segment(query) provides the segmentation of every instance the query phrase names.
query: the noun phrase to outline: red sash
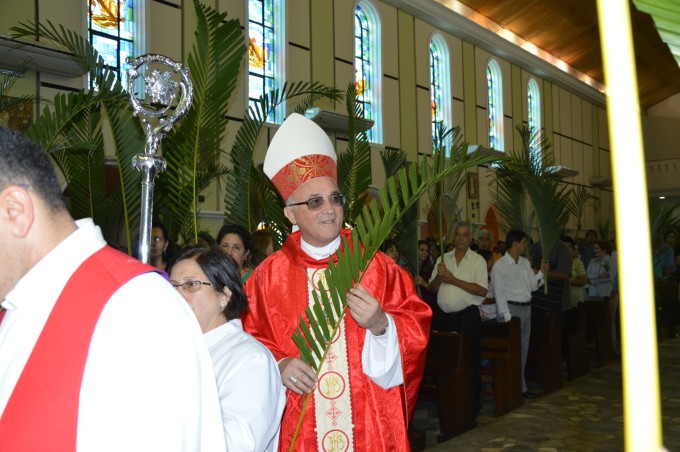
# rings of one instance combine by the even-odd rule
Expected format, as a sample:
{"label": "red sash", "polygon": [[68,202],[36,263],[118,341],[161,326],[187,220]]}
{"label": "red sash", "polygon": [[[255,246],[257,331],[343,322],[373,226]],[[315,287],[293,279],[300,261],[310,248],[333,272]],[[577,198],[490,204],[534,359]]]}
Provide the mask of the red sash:
{"label": "red sash", "polygon": [[76,450],[79,398],[84,369],[92,336],[100,315],[109,298],[125,283],[136,276],[154,269],[112,248],[106,246],[85,260],[70,278],[59,297],[43,329],[10,398],[0,421],[0,452],[36,452],[41,451],[70,452]]}

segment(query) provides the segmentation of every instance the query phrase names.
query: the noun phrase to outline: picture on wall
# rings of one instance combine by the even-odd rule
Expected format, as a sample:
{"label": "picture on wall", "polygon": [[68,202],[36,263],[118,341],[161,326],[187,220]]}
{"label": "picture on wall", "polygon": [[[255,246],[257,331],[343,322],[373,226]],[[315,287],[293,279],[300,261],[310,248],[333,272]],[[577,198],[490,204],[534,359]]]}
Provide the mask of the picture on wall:
{"label": "picture on wall", "polygon": [[468,199],[475,199],[473,200],[479,199],[479,185],[478,174],[470,171],[467,175],[467,195]]}

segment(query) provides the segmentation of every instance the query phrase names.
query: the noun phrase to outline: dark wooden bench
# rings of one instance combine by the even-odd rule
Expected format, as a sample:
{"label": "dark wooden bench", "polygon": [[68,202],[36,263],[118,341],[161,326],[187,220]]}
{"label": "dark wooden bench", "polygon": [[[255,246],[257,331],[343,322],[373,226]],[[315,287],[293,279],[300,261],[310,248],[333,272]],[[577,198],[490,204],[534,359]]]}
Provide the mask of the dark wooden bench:
{"label": "dark wooden bench", "polygon": [[419,398],[436,402],[439,416],[440,434],[437,438],[438,442],[442,442],[475,427],[473,373],[470,367],[470,349],[466,343],[464,334],[453,332],[440,332],[432,331],[430,338],[427,354],[425,372],[420,390]]}
{"label": "dark wooden bench", "polygon": [[500,416],[524,404],[521,394],[522,390],[521,375],[521,326],[519,318],[513,317],[510,322],[502,323],[491,321],[482,322],[481,331],[481,359],[490,361],[490,367],[482,367],[482,374],[491,376],[493,381],[493,392],[495,405],[494,416]]}
{"label": "dark wooden bench", "polygon": [[562,361],[561,344],[560,313],[559,306],[555,307],[542,306],[532,302],[531,327],[531,333],[527,365],[536,370],[541,396],[548,394],[563,386],[561,368]]}
{"label": "dark wooden bench", "polygon": [[587,339],[586,310],[585,305],[582,303],[575,307],[571,308],[567,313],[567,329],[566,338],[565,351],[569,382],[586,375],[590,370],[590,364],[587,353]]}
{"label": "dark wooden bench", "polygon": [[608,301],[602,300],[586,300],[585,304],[586,308],[587,322],[587,335],[588,341],[594,343],[598,366],[604,365],[612,361],[614,357],[611,333],[611,314],[609,308]]}

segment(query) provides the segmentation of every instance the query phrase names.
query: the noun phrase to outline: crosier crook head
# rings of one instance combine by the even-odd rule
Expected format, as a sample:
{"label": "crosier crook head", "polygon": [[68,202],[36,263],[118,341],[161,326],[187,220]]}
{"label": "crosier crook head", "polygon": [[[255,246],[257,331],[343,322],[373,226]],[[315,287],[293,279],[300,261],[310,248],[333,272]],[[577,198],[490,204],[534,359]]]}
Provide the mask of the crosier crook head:
{"label": "crosier crook head", "polygon": [[[146,128],[147,136],[145,150],[145,154],[155,154],[165,133],[170,131],[175,123],[179,121],[189,110],[193,96],[193,85],[187,70],[180,64],[162,55],[148,54],[135,58],[128,57],[126,61],[131,67],[127,70],[128,76],[128,85],[127,89],[133,108],[133,114],[140,117]],[[144,92],[150,96],[153,103],[158,105],[158,108],[151,109],[143,105],[137,97],[134,90],[134,81],[142,76],[142,72],[148,74],[143,76],[144,82]],[[157,69],[149,70],[149,63],[156,63],[160,65],[167,66],[180,77],[179,82],[173,79],[169,71],[161,72]],[[150,122],[150,118],[160,118],[154,128]],[[178,86],[180,88],[179,99],[176,103]],[[175,111],[168,117],[173,106]],[[145,67],[144,71],[139,70],[141,66]]]}

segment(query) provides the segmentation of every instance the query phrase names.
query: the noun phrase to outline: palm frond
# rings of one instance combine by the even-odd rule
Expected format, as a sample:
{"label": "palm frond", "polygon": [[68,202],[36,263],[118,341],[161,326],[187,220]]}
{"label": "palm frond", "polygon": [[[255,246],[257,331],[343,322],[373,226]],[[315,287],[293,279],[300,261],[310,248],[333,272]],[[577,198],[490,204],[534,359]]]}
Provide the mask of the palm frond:
{"label": "palm frond", "polygon": [[577,226],[575,236],[579,238],[582,224],[582,219],[587,206],[597,206],[599,203],[599,199],[597,196],[590,194],[585,186],[572,187],[571,196],[567,207],[571,215],[575,218]]}
{"label": "palm frond", "polygon": [[242,225],[250,230],[254,230],[260,222],[265,221],[278,235],[288,228],[288,222],[280,211],[283,201],[261,170],[254,165],[253,155],[256,143],[267,118],[276,106],[285,101],[302,97],[305,104],[321,97],[335,100],[343,98],[337,89],[316,82],[294,82],[285,84],[281,90],[274,90],[264,95],[247,110],[244,120],[238,130],[229,157],[233,168],[226,179],[224,200],[225,216],[229,221]]}
{"label": "palm frond", "polygon": [[88,147],[81,149],[71,146],[69,152],[64,152],[64,161],[68,167],[67,174],[71,215],[77,219],[91,217],[98,224],[104,225],[105,216],[110,208],[105,191],[105,176],[103,138],[101,127],[101,113],[97,105],[91,105],[89,109],[82,112],[64,133],[69,143],[89,143]]}
{"label": "palm frond", "polygon": [[11,97],[6,94],[18,79],[22,77],[25,70],[25,67],[18,67],[13,70],[1,73],[0,76],[0,113],[22,105],[28,101],[35,101],[38,97],[34,95],[23,95],[15,97]]}
{"label": "palm frond", "polygon": [[[409,263],[417,262],[417,238],[418,228],[417,224],[418,216],[418,205],[413,205],[394,225],[392,233],[392,237],[399,237],[400,247],[400,252]],[[395,174],[408,166],[407,153],[401,149],[387,146],[381,153],[381,157],[385,170],[385,174]],[[397,180],[397,188],[399,191],[399,183]]]}
{"label": "palm frond", "polygon": [[114,71],[107,66],[102,58],[86,38],[72,30],[67,29],[62,25],[55,25],[48,20],[44,23],[32,21],[24,22],[10,28],[13,38],[28,38],[33,39],[39,35],[43,41],[47,41],[73,55],[77,62],[87,71],[91,85],[97,88],[100,94],[104,96],[111,92],[116,93],[121,91],[122,87]]}
{"label": "palm frond", "polygon": [[[532,209],[536,217],[543,261],[547,261],[550,252],[557,242],[568,221],[570,212],[568,208],[571,196],[571,191],[555,177],[551,170],[554,165],[554,157],[550,149],[550,144],[545,137],[539,139],[536,134],[526,126],[517,128],[522,139],[523,147],[520,151],[519,156],[508,167],[522,168],[518,172],[523,187],[532,203]],[[546,295],[548,288],[547,279],[544,288]]]}
{"label": "palm frond", "polygon": [[109,237],[105,236],[111,244],[118,244],[120,231],[124,232],[124,242],[127,250],[131,253],[134,231],[139,230],[141,198],[141,176],[139,171],[133,167],[132,162],[134,155],[143,153],[145,145],[145,134],[140,122],[132,114],[130,105],[127,101],[124,108],[116,103],[107,101],[103,103],[102,108],[114,137],[112,141],[115,160],[118,166],[119,182],[117,188],[112,195],[111,208],[107,223],[110,227]]}
{"label": "palm frond", "polygon": [[338,183],[340,190],[347,196],[348,202],[345,208],[347,214],[345,218],[350,224],[354,224],[355,219],[359,216],[366,200],[367,193],[371,180],[371,161],[369,141],[365,132],[356,132],[358,123],[364,116],[362,104],[357,102],[356,89],[355,83],[350,83],[346,91],[345,100],[349,121],[347,150],[338,155]]}
{"label": "palm frond", "polygon": [[[428,221],[432,220],[438,226],[440,250],[443,256],[446,241],[453,232],[453,227],[456,221],[460,220],[460,214],[461,210],[458,206],[459,197],[466,182],[467,173],[456,172],[444,178],[440,183],[436,184],[428,194],[425,208],[428,213]],[[434,137],[432,158],[437,166],[441,167],[447,165],[447,161],[452,158],[462,160],[467,158],[467,146],[464,147],[465,152],[453,153],[452,149],[458,149],[462,147],[462,140],[460,127],[448,128],[442,123],[438,123]],[[444,234],[445,227],[448,232]]]}
{"label": "palm frond", "polygon": [[166,173],[160,178],[164,199],[164,210],[170,214],[163,219],[170,230],[183,236],[185,240],[198,240],[198,194],[212,181],[205,179],[210,175],[218,178],[225,174],[224,168],[218,168],[216,164],[221,153],[220,145],[223,140],[227,122],[226,116],[230,98],[235,88],[242,60],[245,54],[243,31],[237,19],[227,20],[227,15],[194,0],[197,19],[194,44],[188,58],[188,64],[194,87],[194,95],[192,107],[180,123],[166,139],[163,146],[163,156],[168,164]]}

